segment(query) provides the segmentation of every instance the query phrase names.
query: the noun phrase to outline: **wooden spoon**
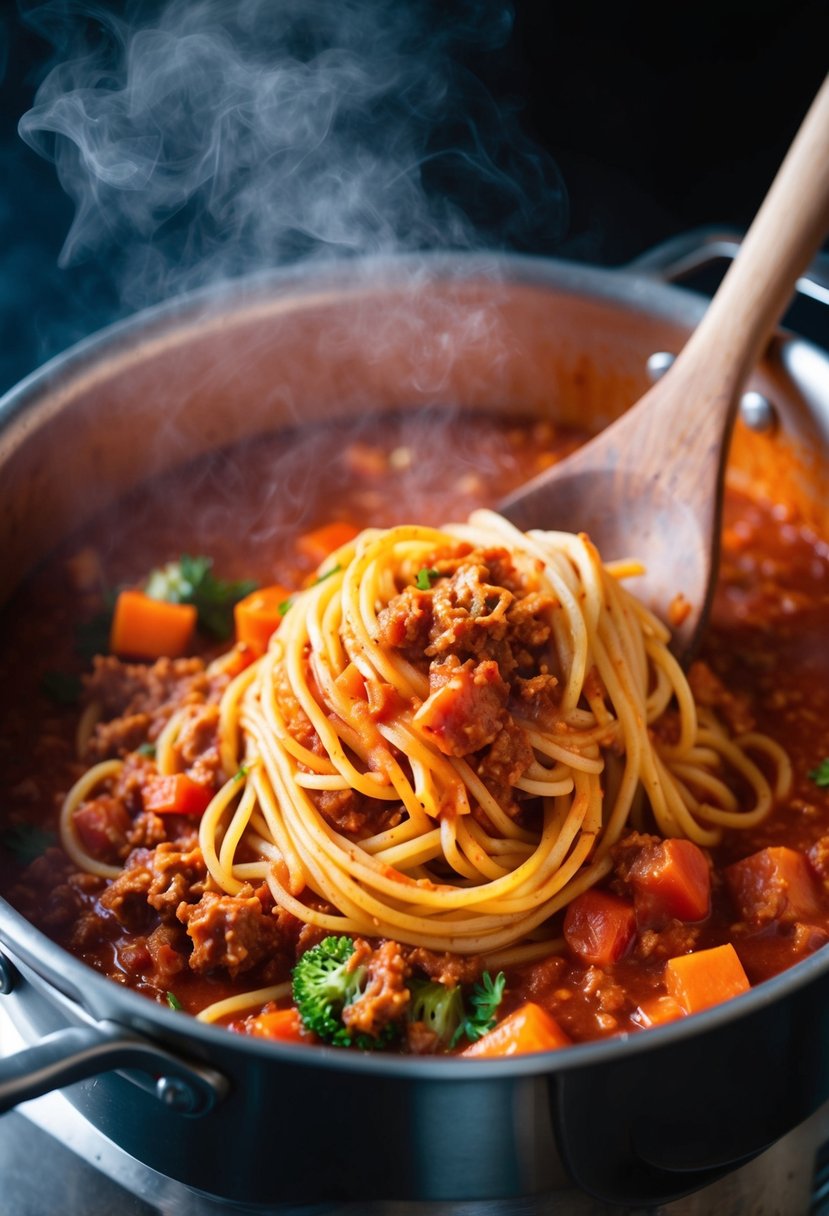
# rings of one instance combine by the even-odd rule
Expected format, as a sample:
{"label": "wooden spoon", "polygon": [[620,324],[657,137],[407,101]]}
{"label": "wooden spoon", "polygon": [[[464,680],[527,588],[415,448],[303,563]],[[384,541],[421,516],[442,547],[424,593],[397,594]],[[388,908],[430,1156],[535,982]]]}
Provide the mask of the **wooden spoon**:
{"label": "wooden spoon", "polygon": [[736,257],[700,323],[667,373],[636,405],[572,456],[535,478],[500,504],[500,511],[520,527],[587,532],[605,559],[639,557],[648,572],[630,586],[664,621],[674,620],[673,648],[678,657],[688,659],[708,612],[717,574],[725,460],[734,420],[743,387],[792,295],[796,281],[829,229],[829,76],[808,113]]}

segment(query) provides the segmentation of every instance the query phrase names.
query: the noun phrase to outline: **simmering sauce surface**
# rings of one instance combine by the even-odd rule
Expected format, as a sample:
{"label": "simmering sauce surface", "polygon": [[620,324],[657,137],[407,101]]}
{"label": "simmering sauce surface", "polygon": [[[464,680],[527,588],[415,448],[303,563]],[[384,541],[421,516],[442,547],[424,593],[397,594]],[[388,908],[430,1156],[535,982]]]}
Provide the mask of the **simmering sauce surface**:
{"label": "simmering sauce surface", "polygon": [[[357,426],[309,427],[258,439],[154,482],[87,527],[45,562],[4,610],[0,638],[0,790],[0,890],[28,916],[89,964],[163,1002],[171,985],[135,953],[143,928],[132,933],[99,908],[100,881],[68,896],[41,854],[55,841],[57,816],[64,794],[85,768],[76,758],[75,735],[80,709],[53,674],[80,676],[87,672],[95,625],[111,589],[141,582],[149,571],[184,554],[208,554],[219,576],[299,588],[317,564],[296,548],[297,537],[334,520],[378,528],[406,522],[440,525],[489,504],[578,445],[579,436],[540,422],[441,413],[438,431],[431,416],[372,418]],[[727,492],[721,575],[702,657],[715,681],[717,709],[735,731],[756,728],[786,748],[795,773],[791,796],[755,829],[728,832],[713,853],[712,913],[700,924],[669,923],[641,935],[634,950],[613,965],[600,968],[562,952],[509,973],[503,1013],[532,999],[546,1008],[574,1041],[641,1029],[641,1005],[663,994],[665,959],[732,941],[752,984],[786,968],[829,941],[829,780],[820,780],[820,764],[829,754],[829,549],[781,508]],[[808,917],[774,916],[749,924],[741,915],[722,873],[730,863],[780,845],[804,854],[817,904]],[[176,999],[191,1012],[229,993],[256,987],[251,976],[180,974],[175,983]],[[223,649],[215,643],[202,649],[208,657]]]}

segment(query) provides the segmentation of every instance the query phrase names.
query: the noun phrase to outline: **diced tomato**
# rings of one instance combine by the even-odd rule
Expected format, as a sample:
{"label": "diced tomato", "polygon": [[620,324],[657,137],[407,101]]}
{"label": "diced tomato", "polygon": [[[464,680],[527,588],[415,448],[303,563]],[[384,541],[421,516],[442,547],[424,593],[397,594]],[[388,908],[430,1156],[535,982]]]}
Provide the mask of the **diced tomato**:
{"label": "diced tomato", "polygon": [[570,949],[578,958],[592,965],[605,966],[615,963],[625,955],[633,943],[636,933],[636,920],[633,906],[615,895],[593,888],[576,897],[568,907],[564,922],[564,936]]}
{"label": "diced tomato", "polygon": [[633,1020],[642,1027],[651,1027],[666,1024],[685,1016],[686,1012],[672,996],[662,995],[642,1001],[633,1015]]}
{"label": "diced tomato", "polygon": [[711,890],[710,869],[705,855],[699,847],[689,840],[674,838],[664,840],[657,846],[644,849],[631,869],[630,880],[636,895],[636,909],[640,919],[647,921],[655,915],[691,922],[704,920],[710,912]]}
{"label": "diced tomato", "polygon": [[85,850],[91,855],[99,859],[109,859],[126,843],[127,833],[131,825],[131,817],[120,799],[106,795],[102,795],[84,804],[73,812],[72,821],[75,830]]}
{"label": "diced tomato", "polygon": [[275,584],[255,590],[234,605],[234,618],[237,641],[247,646],[258,656],[264,654],[267,648],[269,639],[281,623],[291,592],[282,585]]}
{"label": "diced tomato", "polygon": [[688,1013],[694,1013],[720,1003],[749,990],[750,984],[733,945],[728,944],[668,959],[665,970],[665,982],[669,995]]}
{"label": "diced tomato", "polygon": [[726,868],[725,873],[726,882],[743,919],[750,922],[763,923],[774,921],[791,922],[810,919],[819,913],[819,905],[814,877],[806,856],[797,850],[783,846],[764,849]]}
{"label": "diced tomato", "polygon": [[515,1055],[552,1050],[571,1044],[570,1039],[551,1015],[534,1002],[528,1002],[502,1020],[495,1027],[465,1049],[461,1054],[466,1057],[487,1058],[505,1057]]}
{"label": "diced tomato", "polygon": [[298,1012],[295,1007],[265,1012],[246,1020],[245,1026],[247,1033],[256,1036],[285,1042],[308,1043],[315,1041],[304,1029]]}
{"label": "diced tomato", "polygon": [[145,810],[158,814],[180,814],[196,816],[203,814],[213,797],[213,791],[208,787],[195,781],[186,774],[176,774],[152,777],[143,788],[143,803]]}
{"label": "diced tomato", "polygon": [[329,554],[352,540],[357,535],[359,530],[351,524],[345,521],[335,521],[300,536],[296,542],[298,550],[316,565],[320,564]]}

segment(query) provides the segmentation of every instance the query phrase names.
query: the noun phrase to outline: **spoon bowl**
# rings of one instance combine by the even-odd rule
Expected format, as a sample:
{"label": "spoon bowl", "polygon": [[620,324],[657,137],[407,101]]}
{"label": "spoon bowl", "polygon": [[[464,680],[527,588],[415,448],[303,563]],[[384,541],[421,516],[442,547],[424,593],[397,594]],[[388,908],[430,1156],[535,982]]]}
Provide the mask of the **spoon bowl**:
{"label": "spoon bowl", "polygon": [[576,453],[538,476],[499,504],[501,512],[519,527],[586,532],[606,561],[633,558],[646,568],[633,590],[673,630],[672,649],[683,662],[691,657],[708,612],[717,575],[725,461],[737,407],[746,382],[791,297],[798,278],[829,230],[829,77],[815,99],[736,257],[699,325],[669,370],[634,407]]}

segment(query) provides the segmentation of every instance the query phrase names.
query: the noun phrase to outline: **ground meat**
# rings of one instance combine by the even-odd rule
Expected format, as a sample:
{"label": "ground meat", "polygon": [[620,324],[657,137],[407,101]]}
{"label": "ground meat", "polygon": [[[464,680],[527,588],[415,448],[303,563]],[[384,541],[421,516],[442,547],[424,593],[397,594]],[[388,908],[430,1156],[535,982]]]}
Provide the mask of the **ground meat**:
{"label": "ground meat", "polygon": [[429,641],[429,632],[431,620],[431,594],[413,587],[407,587],[378,614],[378,630],[377,639],[380,644],[404,650],[422,658]]}
{"label": "ground meat", "polygon": [[208,676],[204,661],[198,658],[176,659],[163,658],[152,664],[127,664],[112,656],[97,656],[94,661],[93,671],[85,680],[85,699],[100,705],[103,720],[95,727],[86,749],[86,758],[91,761],[127,754],[145,741],[156,737],[174,710],[188,704],[201,704],[218,701],[228,675]]}
{"label": "ground meat", "polygon": [[636,957],[642,959],[667,959],[692,952],[696,947],[701,931],[700,925],[673,919],[658,928],[644,928],[638,933],[633,952]]}
{"label": "ground meat", "polygon": [[513,787],[534,760],[534,754],[526,732],[511,719],[507,718],[497,736],[477,766],[478,774],[503,810],[514,816],[519,811],[519,805],[513,795]]}
{"label": "ground meat", "polygon": [[138,848],[130,854],[124,870],[108,887],[100,897],[100,903],[122,923],[134,928],[147,921],[146,911],[149,907],[167,921],[174,921],[179,905],[197,902],[205,890],[206,869],[200,849],[192,840],[190,846],[183,849],[175,842],[164,842],[152,850]]}
{"label": "ground meat", "polygon": [[353,970],[360,966],[367,967],[367,981],[362,995],[343,1009],[343,1022],[353,1034],[364,1034],[377,1038],[389,1023],[399,1020],[405,1013],[411,996],[405,982],[410,972],[404,951],[398,943],[388,940],[375,950],[363,939],[356,939],[354,953],[349,960],[349,967]]}
{"label": "ground meat", "polygon": [[249,886],[236,896],[221,895],[211,891],[206,891],[196,905],[181,904],[178,914],[193,944],[189,967],[197,972],[206,973],[223,967],[233,978],[255,966],[281,947],[278,924],[275,918],[263,910],[262,904]]}
{"label": "ground meat", "polygon": [[159,924],[147,938],[146,945],[154,967],[156,983],[163,987],[175,976],[185,969],[188,964],[189,943],[181,925]]}
{"label": "ground meat", "polygon": [[431,979],[450,987],[473,983],[479,979],[484,967],[484,959],[477,955],[463,956],[446,953],[438,954],[422,947],[407,948],[407,962],[410,970],[418,969],[423,972]]}
{"label": "ground meat", "polygon": [[194,839],[188,847],[180,848],[173,842],[165,842],[158,846],[151,855],[151,879],[146,900],[162,917],[175,915],[182,903],[193,904],[204,895],[207,872],[201,851]]}
{"label": "ground meat", "polygon": [[490,660],[477,663],[470,659],[464,664],[454,655],[441,662],[432,664],[429,675],[431,693],[415,715],[414,722],[446,756],[465,756],[493,742],[506,720],[506,707],[510,688],[501,677],[497,664]]}
{"label": "ground meat", "polygon": [[632,897],[631,873],[644,854],[657,848],[662,844],[662,838],[655,835],[632,831],[627,833],[612,847],[611,854],[614,865],[614,874],[611,886],[616,893],[625,897]]}
{"label": "ground meat", "polygon": [[187,771],[194,780],[209,787],[217,787],[222,769],[218,740],[219,706],[214,703],[193,708],[185,717],[173,749],[178,758],[180,768]]}
{"label": "ground meat", "polygon": [[131,854],[122,873],[114,879],[102,894],[99,901],[102,907],[113,914],[119,922],[129,927],[135,928],[146,920],[147,896],[152,880],[152,872],[149,864],[150,854],[148,850],[138,849]]}

